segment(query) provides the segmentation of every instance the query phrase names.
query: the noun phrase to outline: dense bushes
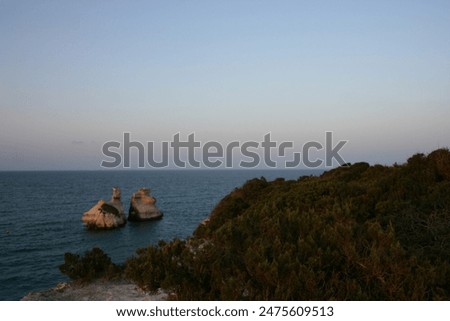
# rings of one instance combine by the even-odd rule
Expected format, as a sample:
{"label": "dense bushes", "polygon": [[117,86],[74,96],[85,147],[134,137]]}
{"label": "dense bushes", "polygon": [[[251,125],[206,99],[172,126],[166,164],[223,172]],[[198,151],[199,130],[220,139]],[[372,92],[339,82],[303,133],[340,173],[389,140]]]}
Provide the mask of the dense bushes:
{"label": "dense bushes", "polygon": [[82,282],[88,282],[99,278],[112,279],[121,275],[121,269],[118,265],[113,264],[111,260],[100,248],[95,247],[82,256],[71,253],[65,253],[64,258],[64,264],[59,266],[60,271],[68,276],[72,279]]}
{"label": "dense bushes", "polygon": [[344,166],[325,173],[319,177],[303,177],[295,181],[253,179],[224,198],[211,213],[209,223],[200,225],[188,241],[177,240],[138,250],[135,256],[126,262],[126,276],[147,290],[155,290],[160,287],[170,290],[176,299],[186,300],[415,300],[450,299],[450,152],[442,148],[427,156],[420,154],[412,156],[406,164],[389,167],[364,163]]}

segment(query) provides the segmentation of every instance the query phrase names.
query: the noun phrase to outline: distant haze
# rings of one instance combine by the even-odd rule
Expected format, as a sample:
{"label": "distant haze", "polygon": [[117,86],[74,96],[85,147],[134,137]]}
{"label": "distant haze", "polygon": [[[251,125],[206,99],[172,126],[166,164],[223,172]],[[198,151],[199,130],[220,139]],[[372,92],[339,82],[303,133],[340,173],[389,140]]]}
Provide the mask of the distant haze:
{"label": "distant haze", "polygon": [[184,138],[193,131],[200,140],[221,142],[259,140],[269,131],[276,141],[292,141],[300,146],[310,140],[323,141],[325,131],[332,131],[336,139],[349,141],[342,154],[348,162],[363,161],[386,164],[400,163],[416,152],[427,152],[450,145],[450,1],[128,1],[31,1],[2,0],[0,7],[0,170],[99,169],[102,158],[101,147],[106,141],[121,140],[124,132],[130,132],[136,141],[169,141],[178,132]]}

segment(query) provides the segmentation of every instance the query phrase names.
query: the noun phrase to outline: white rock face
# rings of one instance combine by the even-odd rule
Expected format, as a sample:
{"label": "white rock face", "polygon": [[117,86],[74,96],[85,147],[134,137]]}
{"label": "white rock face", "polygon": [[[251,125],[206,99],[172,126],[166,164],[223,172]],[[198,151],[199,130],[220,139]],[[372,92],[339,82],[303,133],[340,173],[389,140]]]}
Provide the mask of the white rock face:
{"label": "white rock face", "polygon": [[153,220],[162,218],[163,214],[156,206],[156,199],[150,195],[150,189],[145,188],[141,188],[140,190],[132,195],[129,212],[128,219],[130,221],[138,221]]}
{"label": "white rock face", "polygon": [[122,226],[126,224],[126,220],[122,203],[120,199],[121,197],[121,193],[119,188],[113,188],[113,192],[112,199],[108,202],[101,200],[88,211],[83,214],[82,219],[83,223],[89,228],[96,229],[109,229],[116,228]]}
{"label": "white rock face", "polygon": [[89,284],[61,283],[49,290],[38,292],[30,292],[20,300],[23,301],[163,301],[167,299],[168,294],[161,289],[156,293],[148,293],[140,289],[135,285],[125,280],[111,281],[103,281],[99,280]]}

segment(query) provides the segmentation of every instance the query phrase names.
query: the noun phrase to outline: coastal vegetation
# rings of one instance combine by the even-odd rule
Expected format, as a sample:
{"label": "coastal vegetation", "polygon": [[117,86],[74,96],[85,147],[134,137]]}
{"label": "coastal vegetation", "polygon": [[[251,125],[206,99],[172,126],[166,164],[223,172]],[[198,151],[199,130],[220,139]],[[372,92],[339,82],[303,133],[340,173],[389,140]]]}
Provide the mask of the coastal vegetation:
{"label": "coastal vegetation", "polygon": [[60,271],[68,276],[72,279],[81,283],[90,282],[97,279],[111,279],[118,278],[121,276],[123,268],[113,263],[108,255],[99,248],[95,247],[90,250],[85,252],[83,256],[71,253],[65,253],[64,258],[64,264],[59,266]]}
{"label": "coastal vegetation", "polygon": [[[306,176],[290,181],[279,179],[269,182],[265,178],[253,179],[233,191],[218,203],[207,221],[199,225],[191,237],[185,241],[177,239],[137,250],[135,255],[126,261],[121,274],[145,290],[152,291],[162,288],[171,293],[171,297],[179,300],[450,300],[450,153],[448,149],[439,149],[427,155],[417,154],[408,159],[406,164],[392,166],[370,165],[366,163],[347,164],[318,176]],[[89,273],[91,266],[82,267],[86,260],[67,253],[61,271],[73,278],[92,278],[108,271],[119,271],[96,250],[96,255],[103,261],[101,272]]]}

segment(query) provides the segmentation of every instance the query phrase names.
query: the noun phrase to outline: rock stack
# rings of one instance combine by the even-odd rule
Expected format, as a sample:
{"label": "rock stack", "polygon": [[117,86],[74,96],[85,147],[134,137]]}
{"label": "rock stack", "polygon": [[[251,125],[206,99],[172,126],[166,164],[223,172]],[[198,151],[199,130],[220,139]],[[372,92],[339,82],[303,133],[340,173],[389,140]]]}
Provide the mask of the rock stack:
{"label": "rock stack", "polygon": [[150,195],[150,189],[146,188],[142,188],[133,194],[131,199],[128,218],[129,221],[143,221],[150,220],[161,219],[163,215],[161,211],[155,206],[156,202],[156,199]]}
{"label": "rock stack", "polygon": [[113,190],[111,201],[107,202],[101,200],[88,211],[83,214],[82,219],[83,223],[90,229],[110,229],[120,227],[126,224],[126,218],[124,212],[123,206],[121,200],[121,190],[116,186]]}

